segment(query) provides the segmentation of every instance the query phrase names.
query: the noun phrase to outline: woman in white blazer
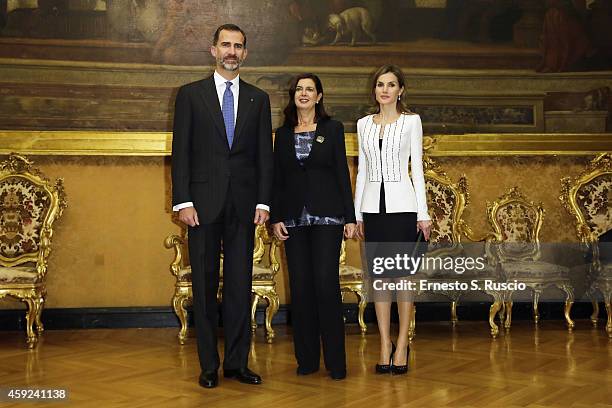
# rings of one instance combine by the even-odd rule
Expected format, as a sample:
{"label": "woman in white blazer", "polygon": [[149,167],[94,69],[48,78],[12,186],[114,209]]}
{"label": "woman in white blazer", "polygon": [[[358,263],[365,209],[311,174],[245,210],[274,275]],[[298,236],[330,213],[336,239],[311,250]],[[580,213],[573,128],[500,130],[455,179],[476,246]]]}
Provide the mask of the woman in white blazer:
{"label": "woman in white blazer", "polygon": [[[358,235],[368,243],[414,242],[418,231],[422,229],[425,239],[429,239],[431,221],[427,211],[427,207],[422,159],[422,127],[420,117],[408,110],[402,99],[405,88],[404,76],[400,68],[394,65],[384,65],[374,73],[371,92],[375,113],[359,119],[357,123],[357,131],[359,147],[359,160],[356,184],[355,203]],[[374,301],[381,341],[380,357],[376,369],[376,373],[406,374],[409,354],[408,333],[414,302],[398,299],[399,331],[396,349],[390,335],[391,301]]]}

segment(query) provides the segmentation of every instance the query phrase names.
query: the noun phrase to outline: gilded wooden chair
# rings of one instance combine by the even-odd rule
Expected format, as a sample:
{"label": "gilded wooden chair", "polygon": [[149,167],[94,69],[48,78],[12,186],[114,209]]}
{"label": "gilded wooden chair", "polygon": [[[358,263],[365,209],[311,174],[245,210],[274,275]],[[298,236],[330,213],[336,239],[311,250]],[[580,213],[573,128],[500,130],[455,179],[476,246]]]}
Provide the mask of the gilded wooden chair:
{"label": "gilded wooden chair", "polygon": [[[487,210],[489,222],[496,237],[497,242],[492,249],[507,282],[512,282],[516,280],[525,284],[533,293],[533,315],[535,323],[539,322],[538,302],[543,289],[550,286],[554,286],[565,292],[566,296],[564,311],[567,327],[570,332],[574,328],[574,323],[570,316],[571,308],[574,300],[573,287],[569,278],[569,268],[540,260],[541,256],[541,251],[539,239],[544,213],[542,205],[530,201],[521,193],[517,187],[513,187],[493,203],[487,202]],[[509,290],[504,292],[505,311],[504,326],[506,330],[510,330],[513,304],[512,297],[513,291]]]}
{"label": "gilded wooden chair", "polygon": [[582,173],[574,178],[566,177],[562,179],[562,186],[560,200],[568,211],[576,220],[576,233],[579,240],[590,253],[591,261],[588,272],[590,283],[588,287],[588,293],[593,305],[593,312],[591,316],[592,323],[596,327],[599,308],[598,303],[595,299],[595,294],[597,290],[603,294],[607,315],[606,329],[608,336],[612,337],[612,265],[608,262],[600,262],[599,253],[599,236],[612,229],[612,153],[602,153],[593,159]]}
{"label": "gilded wooden chair", "polygon": [[[427,255],[428,258],[465,256],[465,249],[462,243],[463,236],[472,241],[485,241],[493,236],[475,237],[471,230],[463,220],[463,214],[469,201],[468,183],[465,176],[461,176],[455,184],[432,158],[425,154],[423,158],[424,172],[429,212],[432,219],[432,229],[430,237],[430,251]],[[427,281],[437,283],[452,283],[458,281],[469,281],[500,280],[494,268],[487,265],[483,271],[467,271],[463,274],[458,274],[453,271],[431,270],[422,270],[414,276],[419,277],[420,274],[427,275]],[[502,307],[502,297],[500,292],[489,290],[483,291],[493,297],[493,302],[490,309],[489,321],[491,336],[496,337],[500,331],[494,319]],[[457,305],[464,292],[457,290],[451,291],[435,291],[451,299],[451,320],[454,326],[457,321]],[[416,326],[414,314],[409,331],[409,339],[414,338]]]}
{"label": "gilded wooden chair", "polygon": [[46,296],[46,276],[54,221],[60,217],[67,204],[63,186],[63,180],[59,179],[53,184],[37,169],[32,166],[33,163],[23,156],[12,153],[5,162],[0,163],[0,298],[8,296],[24,302],[27,306],[26,321],[27,344],[29,348],[34,348],[38,341],[38,337],[43,331],[41,316]]}
{"label": "gilded wooden chair", "polygon": [[[251,317],[252,332],[256,330],[257,326],[255,315],[257,305],[262,298],[267,302],[265,314],[265,323],[266,339],[268,343],[272,342],[275,336],[272,326],[272,321],[279,308],[279,299],[276,289],[275,277],[280,267],[277,250],[279,246],[278,240],[270,234],[265,226],[257,226],[255,232],[255,242],[253,260]],[[180,321],[181,327],[178,338],[180,344],[185,344],[188,326],[186,305],[192,303],[193,295],[192,288],[191,269],[188,258],[187,240],[185,236],[171,235],[165,239],[165,246],[169,249],[174,249],[175,255],[170,267],[170,271],[175,278],[175,289],[172,302],[174,310]],[[217,296],[220,302],[223,282],[223,259],[221,259],[221,265],[219,289]]]}
{"label": "gilded wooden chair", "polygon": [[364,282],[363,269],[346,264],[346,244],[343,239],[341,246],[340,259],[339,273],[340,287],[343,301],[346,293],[353,293],[357,296],[358,302],[358,321],[361,333],[364,334],[367,332],[367,325],[365,324],[364,317],[365,309],[368,303],[367,292]]}
{"label": "gilded wooden chair", "polygon": [[[464,175],[454,184],[440,166],[428,156],[424,156],[423,160],[428,206],[432,222],[432,226],[430,238],[430,244],[434,247],[438,246],[443,249],[427,255],[431,256],[441,256],[445,254],[452,256],[460,255],[464,252],[461,242],[461,229],[463,213],[469,202],[468,182]],[[454,326],[458,320],[456,310],[461,293],[456,291],[450,292],[439,292],[451,299],[451,320]],[[456,280],[457,275],[444,277],[437,271],[432,271],[428,280],[437,281]]]}

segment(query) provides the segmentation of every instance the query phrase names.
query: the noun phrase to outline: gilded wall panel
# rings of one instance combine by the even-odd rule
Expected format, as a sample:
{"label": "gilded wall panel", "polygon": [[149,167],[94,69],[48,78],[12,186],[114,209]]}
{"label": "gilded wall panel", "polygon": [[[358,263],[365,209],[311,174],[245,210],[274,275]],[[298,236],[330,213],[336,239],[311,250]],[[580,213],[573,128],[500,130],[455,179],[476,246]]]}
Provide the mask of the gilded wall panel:
{"label": "gilded wall panel", "polygon": [[[168,269],[173,254],[162,245],[165,236],[181,231],[171,218],[169,160],[162,158],[36,156],[34,161],[50,178],[63,177],[69,204],[62,219],[56,225],[49,265],[48,284],[49,290],[48,307],[168,306],[171,297],[174,280]],[[493,201],[515,184],[531,199],[537,202],[541,201],[546,211],[542,231],[542,242],[576,242],[573,220],[561,206],[557,198],[561,189],[560,179],[567,175],[579,174],[590,157],[572,157],[535,156],[527,157],[436,157],[437,161],[454,181],[464,173],[469,181],[470,203],[465,212],[465,219],[477,234],[486,231],[486,200]],[[285,260],[278,276],[278,288],[281,304],[290,302]],[[358,242],[348,242],[348,263],[355,266],[362,265]],[[351,174],[354,183],[357,158],[349,158]],[[16,308],[16,304],[2,302],[2,306]]]}

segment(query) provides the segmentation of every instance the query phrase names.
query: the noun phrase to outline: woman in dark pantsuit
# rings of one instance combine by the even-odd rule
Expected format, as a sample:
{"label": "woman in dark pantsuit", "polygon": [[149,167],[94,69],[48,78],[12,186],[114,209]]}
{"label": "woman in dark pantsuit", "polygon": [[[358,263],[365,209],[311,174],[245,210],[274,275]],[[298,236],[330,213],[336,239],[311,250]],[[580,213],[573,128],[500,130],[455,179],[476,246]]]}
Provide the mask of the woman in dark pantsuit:
{"label": "woman in dark pantsuit", "polygon": [[285,117],[284,125],[276,131],[274,155],[274,195],[271,211],[271,220],[275,236],[285,242],[292,302],[292,319],[295,353],[298,364],[297,375],[306,375],[319,371],[320,345],[322,341],[325,366],[333,379],[340,380],[346,377],[346,363],[344,339],[344,327],[339,280],[339,256],[343,233],[349,239],[354,235],[356,226],[349,172],[346,157],[343,125],[326,114],[323,104],[323,91],[321,82],[315,74],[300,74],[292,80],[289,91],[289,101],[284,111]]}

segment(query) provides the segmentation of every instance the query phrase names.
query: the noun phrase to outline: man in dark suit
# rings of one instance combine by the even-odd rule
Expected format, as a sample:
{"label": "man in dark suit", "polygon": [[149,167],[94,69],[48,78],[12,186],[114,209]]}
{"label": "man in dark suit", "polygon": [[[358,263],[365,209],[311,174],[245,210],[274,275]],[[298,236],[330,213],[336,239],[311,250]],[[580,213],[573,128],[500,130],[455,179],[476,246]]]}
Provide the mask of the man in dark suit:
{"label": "man in dark suit", "polygon": [[210,51],[217,61],[214,76],[180,87],[176,99],[173,135],[172,163],[173,209],[179,212],[179,219],[189,226],[188,234],[194,301],[193,305],[197,337],[198,352],[202,371],[198,382],[204,387],[211,388],[217,386],[219,362],[216,333],[218,313],[216,299],[219,280],[221,241],[224,253],[222,310],[225,342],[223,369],[225,378],[235,378],[244,383],[261,384],[261,378],[247,367],[250,342],[250,312],[253,250],[255,225],[262,225],[268,220],[271,195],[273,165],[270,104],[268,95],[263,91],[239,79],[239,69],[247,54],[245,33],[236,25],[226,24],[216,30]]}

